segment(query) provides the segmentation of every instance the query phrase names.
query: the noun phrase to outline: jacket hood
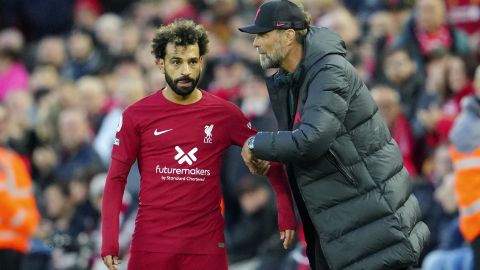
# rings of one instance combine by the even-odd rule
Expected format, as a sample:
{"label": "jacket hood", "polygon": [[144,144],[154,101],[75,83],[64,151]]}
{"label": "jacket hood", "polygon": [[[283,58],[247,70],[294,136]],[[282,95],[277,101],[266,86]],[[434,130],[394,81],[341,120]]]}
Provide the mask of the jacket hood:
{"label": "jacket hood", "polygon": [[463,111],[456,121],[454,126],[450,134],[450,138],[455,147],[459,150],[463,152],[470,152],[474,150],[480,146],[480,102],[473,96],[468,96],[462,100]]}
{"label": "jacket hood", "polygon": [[339,54],[345,57],[346,53],[346,46],[344,42],[339,35],[335,33],[327,28],[310,27],[310,28],[305,38],[304,45],[304,55],[302,63],[302,67],[307,71],[312,65],[323,57],[330,54]]}

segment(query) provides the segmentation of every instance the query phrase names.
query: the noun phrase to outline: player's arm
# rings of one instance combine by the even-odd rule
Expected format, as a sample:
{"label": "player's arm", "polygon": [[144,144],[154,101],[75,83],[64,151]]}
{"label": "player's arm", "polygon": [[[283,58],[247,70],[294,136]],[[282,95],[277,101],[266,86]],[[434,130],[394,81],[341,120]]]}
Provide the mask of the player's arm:
{"label": "player's arm", "polygon": [[102,242],[101,255],[106,266],[111,270],[116,270],[115,265],[120,264],[119,255],[119,243],[118,239],[119,233],[119,217],[128,174],[132,165],[136,159],[140,143],[140,137],[134,123],[130,118],[128,108],[123,114],[118,126],[116,136],[112,150],[112,158],[106,181],[102,202]]}
{"label": "player's arm", "polygon": [[119,250],[118,236],[119,234],[119,218],[124,190],[125,190],[126,180],[131,166],[116,159],[112,158],[104,190],[102,202],[102,248],[101,255],[105,263],[110,270],[117,269],[113,266],[120,263],[118,256]]}
{"label": "player's arm", "polygon": [[[252,161],[255,170],[259,170],[262,172],[256,174],[266,175],[276,195],[277,200],[278,218],[278,225],[280,233],[280,236],[283,241],[284,248],[287,248],[293,242],[296,225],[296,219],[293,207],[293,201],[291,196],[291,192],[286,174],[282,163],[274,162],[266,162],[267,166],[264,166],[265,161],[252,159]],[[228,130],[236,130],[230,134],[233,143],[240,146],[245,145],[246,140],[250,137],[255,135],[256,131],[238,108],[236,107],[232,109],[234,121],[229,121],[233,126]],[[251,171],[253,170],[249,167]]]}
{"label": "player's arm", "polygon": [[276,162],[271,162],[271,166],[267,176],[269,181],[273,188],[276,194],[277,201],[278,215],[278,225],[280,233],[280,237],[283,241],[283,245],[285,249],[294,241],[295,230],[297,222],[293,206],[293,202],[290,188],[286,174],[283,164]]}

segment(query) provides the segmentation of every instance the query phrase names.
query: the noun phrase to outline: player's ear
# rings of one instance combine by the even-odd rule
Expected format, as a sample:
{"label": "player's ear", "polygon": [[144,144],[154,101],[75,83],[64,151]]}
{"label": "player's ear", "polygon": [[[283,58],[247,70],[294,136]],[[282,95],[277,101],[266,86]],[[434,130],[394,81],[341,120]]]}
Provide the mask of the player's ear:
{"label": "player's ear", "polygon": [[165,62],[164,59],[160,58],[159,58],[155,60],[155,63],[158,68],[159,68],[162,73],[164,73],[165,66]]}

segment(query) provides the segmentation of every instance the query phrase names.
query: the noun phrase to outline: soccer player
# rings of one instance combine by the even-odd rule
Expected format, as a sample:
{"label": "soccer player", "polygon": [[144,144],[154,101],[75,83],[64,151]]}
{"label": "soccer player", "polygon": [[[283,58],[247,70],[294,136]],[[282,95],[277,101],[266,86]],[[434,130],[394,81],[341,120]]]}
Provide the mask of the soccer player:
{"label": "soccer player", "polygon": [[[107,267],[112,270],[119,263],[118,248],[119,212],[128,173],[133,162],[138,159],[141,181],[138,212],[130,252],[129,269],[205,270],[209,269],[222,270],[227,269],[227,262],[224,235],[224,223],[220,209],[220,177],[221,157],[230,145],[241,145],[256,132],[238,108],[233,104],[216,97],[196,87],[199,80],[209,39],[203,28],[188,20],[180,20],[168,25],[160,27],[153,40],[152,53],[161,72],[165,74],[167,86],[125,109],[118,127],[112,153],[112,159],[105,187],[102,209],[102,256]],[[284,247],[292,243],[296,223],[288,184],[283,167],[278,163],[256,162],[255,172],[267,175],[277,195],[277,204],[279,208],[279,228]]]}

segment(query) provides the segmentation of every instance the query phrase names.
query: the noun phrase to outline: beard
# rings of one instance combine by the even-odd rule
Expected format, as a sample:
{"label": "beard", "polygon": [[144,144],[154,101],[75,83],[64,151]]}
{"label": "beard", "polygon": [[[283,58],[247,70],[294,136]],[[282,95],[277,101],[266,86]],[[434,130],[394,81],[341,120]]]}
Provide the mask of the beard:
{"label": "beard", "polygon": [[282,61],[285,57],[286,53],[284,48],[281,44],[280,42],[275,42],[274,49],[273,47],[273,52],[270,56],[266,53],[260,53],[259,55],[261,68],[265,70],[271,68],[280,68],[281,63]]}
{"label": "beard", "polygon": [[[200,76],[199,76],[195,79],[191,78],[187,76],[184,76],[174,80],[172,78],[167,72],[165,69],[165,79],[170,88],[178,95],[185,97],[191,94],[198,84]],[[192,83],[191,84],[190,86],[178,86],[178,83],[181,81],[188,83]]]}

